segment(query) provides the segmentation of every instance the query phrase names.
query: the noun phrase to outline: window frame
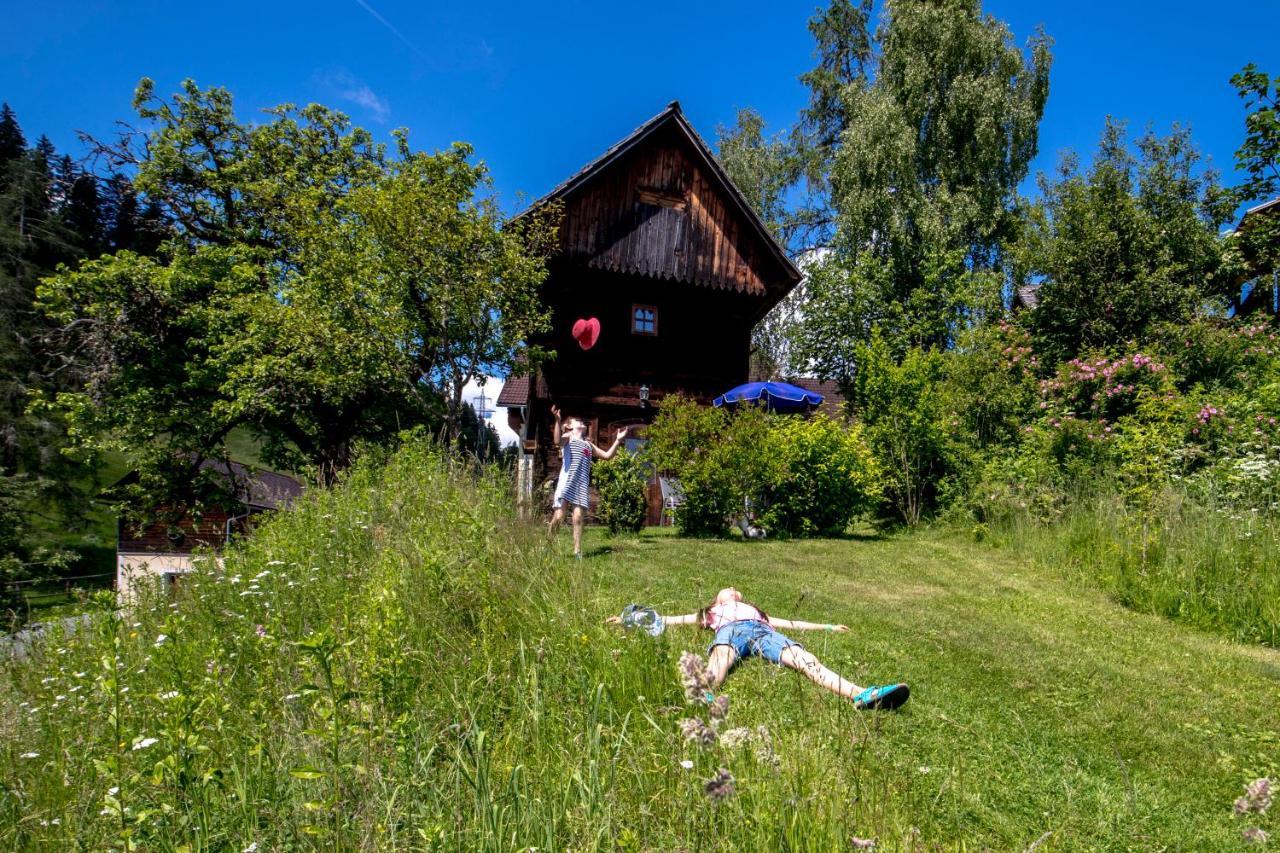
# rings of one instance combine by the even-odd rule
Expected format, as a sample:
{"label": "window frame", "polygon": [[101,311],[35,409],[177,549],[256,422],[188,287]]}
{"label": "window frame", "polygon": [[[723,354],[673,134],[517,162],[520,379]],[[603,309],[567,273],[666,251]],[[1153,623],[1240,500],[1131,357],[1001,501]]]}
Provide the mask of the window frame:
{"label": "window frame", "polygon": [[[659,312],[657,306],[651,304],[637,303],[633,303],[631,307],[631,319],[630,326],[632,335],[647,337],[656,337],[659,333]],[[652,330],[642,330],[638,328],[639,319],[636,315],[642,310],[651,312],[652,316]]]}

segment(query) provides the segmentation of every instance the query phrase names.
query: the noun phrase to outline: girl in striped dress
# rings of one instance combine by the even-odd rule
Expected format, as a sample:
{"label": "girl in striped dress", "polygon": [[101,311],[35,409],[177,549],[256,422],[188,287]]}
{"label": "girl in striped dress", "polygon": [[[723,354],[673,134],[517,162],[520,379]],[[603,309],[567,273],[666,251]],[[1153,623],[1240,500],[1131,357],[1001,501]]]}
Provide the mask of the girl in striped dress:
{"label": "girl in striped dress", "polygon": [[566,505],[572,507],[572,527],[575,558],[581,559],[581,540],[584,523],[584,514],[589,502],[589,492],[592,462],[596,458],[604,460],[612,458],[628,433],[625,428],[619,431],[607,452],[586,439],[586,425],[580,418],[569,417],[561,430],[561,414],[558,407],[552,406],[551,410],[556,420],[553,433],[561,444],[562,465],[553,499],[553,513],[549,525],[549,532],[554,534],[564,519]]}

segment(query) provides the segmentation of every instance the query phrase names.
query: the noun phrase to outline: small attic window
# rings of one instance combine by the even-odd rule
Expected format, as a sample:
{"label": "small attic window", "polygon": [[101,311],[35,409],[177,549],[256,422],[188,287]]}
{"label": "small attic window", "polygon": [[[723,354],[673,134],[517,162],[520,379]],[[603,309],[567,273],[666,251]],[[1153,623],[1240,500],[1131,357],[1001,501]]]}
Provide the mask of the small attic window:
{"label": "small attic window", "polygon": [[632,334],[639,335],[657,336],[658,308],[650,305],[637,305],[632,306]]}
{"label": "small attic window", "polygon": [[643,204],[658,207],[671,208],[683,211],[687,210],[687,199],[684,194],[656,188],[637,187],[637,198]]}

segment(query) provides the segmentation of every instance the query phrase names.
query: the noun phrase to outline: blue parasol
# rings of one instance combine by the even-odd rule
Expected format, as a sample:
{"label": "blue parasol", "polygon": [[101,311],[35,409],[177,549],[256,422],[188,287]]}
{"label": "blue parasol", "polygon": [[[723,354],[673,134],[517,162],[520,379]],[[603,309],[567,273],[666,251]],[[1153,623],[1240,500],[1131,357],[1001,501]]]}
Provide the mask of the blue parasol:
{"label": "blue parasol", "polygon": [[713,400],[713,405],[717,407],[728,406],[732,407],[742,402],[761,402],[773,411],[781,413],[808,412],[822,403],[824,396],[794,385],[778,382],[754,382],[738,386]]}

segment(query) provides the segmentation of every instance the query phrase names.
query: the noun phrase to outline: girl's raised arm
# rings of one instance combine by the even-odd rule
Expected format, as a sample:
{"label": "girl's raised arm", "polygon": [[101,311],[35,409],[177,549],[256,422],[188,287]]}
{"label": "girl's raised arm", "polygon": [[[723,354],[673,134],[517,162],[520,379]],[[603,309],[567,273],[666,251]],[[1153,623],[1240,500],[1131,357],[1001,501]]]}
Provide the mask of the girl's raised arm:
{"label": "girl's raised arm", "polygon": [[565,437],[562,431],[562,413],[558,406],[552,405],[550,410],[554,417],[554,423],[552,433],[554,443],[561,449],[561,455],[563,455],[563,446],[565,442]]}
{"label": "girl's raised arm", "polygon": [[770,615],[768,620],[770,625],[776,628],[791,630],[824,630],[844,633],[850,630],[847,625],[828,623],[815,623],[804,621],[783,619]]}
{"label": "girl's raised arm", "polygon": [[628,432],[627,428],[623,428],[616,435],[613,443],[608,451],[602,451],[597,445],[591,444],[595,456],[603,460],[611,459],[615,454]]}

